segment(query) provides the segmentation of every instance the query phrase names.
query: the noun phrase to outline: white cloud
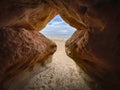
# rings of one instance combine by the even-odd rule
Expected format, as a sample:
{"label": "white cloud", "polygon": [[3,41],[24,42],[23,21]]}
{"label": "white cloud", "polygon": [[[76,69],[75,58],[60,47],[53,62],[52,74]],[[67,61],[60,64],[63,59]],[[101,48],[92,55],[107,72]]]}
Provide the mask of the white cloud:
{"label": "white cloud", "polygon": [[60,30],[59,32],[63,33],[67,33],[69,31],[67,30]]}
{"label": "white cloud", "polygon": [[49,24],[48,23],[48,27],[50,25],[60,25],[65,23],[62,21],[53,21]]}
{"label": "white cloud", "polygon": [[[76,29],[70,26],[62,20],[61,19],[58,15],[55,19],[54,21],[54,19],[47,24],[45,28],[41,31],[43,34],[52,33],[65,33],[63,34],[69,33],[73,33],[75,30]],[[57,18],[57,19],[56,20],[56,18]]]}

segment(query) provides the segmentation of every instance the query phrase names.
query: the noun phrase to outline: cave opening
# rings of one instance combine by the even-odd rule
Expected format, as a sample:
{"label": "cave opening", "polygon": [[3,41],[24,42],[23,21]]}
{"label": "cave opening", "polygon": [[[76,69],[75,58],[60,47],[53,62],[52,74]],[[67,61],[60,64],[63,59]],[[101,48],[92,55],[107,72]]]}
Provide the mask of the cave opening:
{"label": "cave opening", "polygon": [[55,54],[54,57],[60,57],[57,55],[56,54],[61,53],[61,57],[62,56],[66,55],[67,56],[64,56],[69,58],[66,54],[65,51],[65,43],[67,39],[69,39],[76,30],[77,29],[71,26],[62,19],[60,15],[56,15],[46,26],[42,31],[39,32],[41,33],[47,37],[48,38],[55,42],[57,46],[57,50]]}
{"label": "cave opening", "polygon": [[60,15],[56,15],[46,26],[46,27],[41,31],[40,32],[49,38],[58,38],[61,39],[59,38],[64,39],[68,39],[76,30],[76,29],[68,24],[62,19]]}
{"label": "cave opening", "polygon": [[[80,90],[78,89],[82,88],[80,84],[81,84],[86,87],[84,88],[89,88],[85,83],[82,77],[83,76],[79,74],[79,70],[83,75],[84,72],[80,69],[82,68],[79,68],[73,59],[68,56],[67,55],[65,51],[65,46],[66,40],[68,40],[73,34],[76,30],[76,29],[72,27],[63,20],[60,16],[60,15],[55,16],[48,24],[47,24],[45,28],[41,31],[39,32],[41,33],[45,36],[51,40],[56,43],[57,47],[57,49],[55,53],[53,54],[51,66],[49,69],[38,75],[41,75],[38,77],[44,78],[44,80],[43,80],[39,78],[38,79],[40,80],[40,84],[38,84],[38,88],[39,87],[41,88],[43,84],[50,81],[55,87],[53,88],[57,88],[54,90],[62,90],[66,88],[68,89],[66,90],[74,90],[72,89]],[[50,84],[47,85],[52,87],[54,86],[50,86],[52,85]],[[51,77],[53,78],[48,78]],[[34,83],[36,83],[35,81]],[[46,86],[45,87],[46,89]]]}

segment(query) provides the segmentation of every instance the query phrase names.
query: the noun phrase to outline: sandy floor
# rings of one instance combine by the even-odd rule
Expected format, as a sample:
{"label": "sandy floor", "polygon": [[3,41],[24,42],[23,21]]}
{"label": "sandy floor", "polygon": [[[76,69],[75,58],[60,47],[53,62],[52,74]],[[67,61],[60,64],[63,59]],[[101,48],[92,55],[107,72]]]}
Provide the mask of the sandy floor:
{"label": "sandy floor", "polygon": [[52,41],[56,42],[57,46],[57,50],[53,57],[53,61],[50,68],[44,71],[37,75],[33,78],[32,79],[28,86],[24,88],[26,89],[24,90],[90,90],[90,89],[85,83],[82,77],[81,78],[82,71],[80,72],[79,73],[75,63],[74,62],[73,60],[68,57],[65,53],[64,44],[65,44],[65,40],[55,39]]}

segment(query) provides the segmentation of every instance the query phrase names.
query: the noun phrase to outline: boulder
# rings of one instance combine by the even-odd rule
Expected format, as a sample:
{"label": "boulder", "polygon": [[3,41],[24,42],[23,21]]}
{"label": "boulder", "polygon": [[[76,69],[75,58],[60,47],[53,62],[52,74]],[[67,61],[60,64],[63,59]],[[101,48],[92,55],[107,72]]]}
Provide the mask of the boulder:
{"label": "boulder", "polygon": [[40,63],[42,67],[45,64],[49,63],[53,60],[51,59],[48,60],[49,57],[53,55],[53,54],[56,50],[56,44],[50,40],[48,39],[37,31],[31,30],[33,31],[29,31],[23,28],[19,27],[5,27],[0,29],[0,83],[3,84],[7,82],[9,80],[17,75],[21,74],[22,73],[26,70],[31,69],[33,69],[36,64],[36,63]]}

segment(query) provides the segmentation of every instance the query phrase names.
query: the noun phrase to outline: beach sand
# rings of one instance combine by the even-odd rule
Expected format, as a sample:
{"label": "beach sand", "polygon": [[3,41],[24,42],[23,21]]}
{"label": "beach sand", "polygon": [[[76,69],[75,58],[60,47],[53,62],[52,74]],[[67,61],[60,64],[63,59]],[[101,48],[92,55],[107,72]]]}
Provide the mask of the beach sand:
{"label": "beach sand", "polygon": [[25,88],[25,90],[90,90],[90,89],[81,76],[81,74],[84,72],[82,71],[81,70],[77,68],[77,66],[73,60],[66,55],[65,50],[65,41],[67,40],[63,39],[52,38],[52,39],[57,45],[57,50],[53,56],[53,60],[50,67],[46,70],[40,73],[30,80],[30,82]]}

